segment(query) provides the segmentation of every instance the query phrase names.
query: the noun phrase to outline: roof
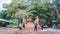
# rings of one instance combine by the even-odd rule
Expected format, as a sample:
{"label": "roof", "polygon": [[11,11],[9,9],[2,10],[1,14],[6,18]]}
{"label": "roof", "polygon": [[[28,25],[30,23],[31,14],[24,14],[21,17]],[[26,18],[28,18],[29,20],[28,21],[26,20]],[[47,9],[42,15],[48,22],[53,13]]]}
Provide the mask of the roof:
{"label": "roof", "polygon": [[0,21],[9,22],[11,21],[4,19],[0,19]]}

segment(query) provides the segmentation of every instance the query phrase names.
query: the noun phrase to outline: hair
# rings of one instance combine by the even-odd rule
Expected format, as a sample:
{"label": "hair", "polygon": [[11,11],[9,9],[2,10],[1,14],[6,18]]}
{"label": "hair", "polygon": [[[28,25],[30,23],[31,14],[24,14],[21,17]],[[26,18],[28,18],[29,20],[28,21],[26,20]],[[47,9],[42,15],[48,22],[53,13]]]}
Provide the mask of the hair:
{"label": "hair", "polygon": [[33,19],[32,16],[28,16],[30,17],[27,17],[27,19],[31,18],[33,23]]}

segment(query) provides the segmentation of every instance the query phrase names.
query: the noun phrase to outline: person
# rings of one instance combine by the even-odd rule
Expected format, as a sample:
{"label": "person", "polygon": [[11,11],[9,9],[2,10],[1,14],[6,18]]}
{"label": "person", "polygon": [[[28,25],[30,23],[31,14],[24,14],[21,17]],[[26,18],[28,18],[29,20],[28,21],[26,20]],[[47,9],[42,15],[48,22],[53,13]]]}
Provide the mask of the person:
{"label": "person", "polygon": [[41,30],[43,30],[43,21],[41,24]]}
{"label": "person", "polygon": [[25,28],[25,25],[26,21],[25,17],[23,17],[23,28]]}
{"label": "person", "polygon": [[23,28],[26,30],[35,30],[40,29],[40,25],[38,25],[38,20],[39,22],[38,15],[34,21],[33,19],[30,15],[27,19],[27,21],[23,16]]}
{"label": "person", "polygon": [[58,28],[57,27],[55,23],[54,23],[52,27],[54,29]]}
{"label": "person", "polygon": [[34,29],[35,30],[37,30],[38,20],[39,22],[38,16],[37,16],[34,22],[34,26],[35,24]]}
{"label": "person", "polygon": [[34,30],[34,24],[33,19],[30,15],[28,18],[27,16],[27,21],[25,29],[28,30]]}
{"label": "person", "polygon": [[25,27],[26,21],[25,17],[23,17],[22,22],[22,29],[25,30]]}
{"label": "person", "polygon": [[19,24],[19,30],[22,30],[22,26],[23,25]]}

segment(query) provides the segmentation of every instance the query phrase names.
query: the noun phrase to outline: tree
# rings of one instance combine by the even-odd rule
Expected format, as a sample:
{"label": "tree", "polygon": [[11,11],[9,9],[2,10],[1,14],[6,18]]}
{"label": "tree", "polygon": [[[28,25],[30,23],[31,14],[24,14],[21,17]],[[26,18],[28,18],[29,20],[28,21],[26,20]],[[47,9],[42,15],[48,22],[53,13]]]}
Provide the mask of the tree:
{"label": "tree", "polygon": [[56,16],[54,16],[55,18],[53,19],[58,19],[58,18],[60,11],[60,4],[59,6],[60,2],[59,4],[60,0],[53,0],[51,4],[52,4],[52,7],[54,11],[52,12],[55,14],[52,14]]}
{"label": "tree", "polygon": [[8,18],[13,18],[15,13],[18,11],[17,7],[12,5],[13,4],[11,4],[7,6],[7,12],[6,13]]}
{"label": "tree", "polygon": [[12,0],[12,3],[7,6],[7,11],[8,9],[7,13],[6,11],[7,17],[14,18],[16,15],[16,18],[18,14],[18,18],[22,18],[20,17],[24,15],[26,16],[30,15],[35,16],[37,15],[44,20],[49,19],[47,18],[51,18],[50,17],[53,13],[51,15],[52,10],[53,12],[57,10],[54,9],[56,8],[54,4],[49,2],[51,1],[49,0]]}
{"label": "tree", "polygon": [[[13,18],[14,18],[16,12],[18,12],[20,8],[18,7],[20,7],[20,3],[17,3],[17,0],[12,0],[12,3],[8,5],[7,6],[7,13],[6,11],[7,17],[8,19]],[[20,0],[20,2],[21,2],[21,1]]]}
{"label": "tree", "polygon": [[0,13],[0,18],[2,18],[6,19],[6,14],[7,10],[1,10]]}
{"label": "tree", "polygon": [[[37,14],[40,17],[41,20],[40,21],[42,20],[43,22],[47,22],[45,21],[47,17],[48,18],[50,16],[50,12],[48,11],[48,9],[45,4],[41,4],[41,3],[35,3],[34,5],[32,5],[26,9],[28,9],[27,12],[30,12],[30,15],[35,16],[36,17]],[[42,19],[41,19],[42,18]],[[42,19],[43,19],[43,20]]]}

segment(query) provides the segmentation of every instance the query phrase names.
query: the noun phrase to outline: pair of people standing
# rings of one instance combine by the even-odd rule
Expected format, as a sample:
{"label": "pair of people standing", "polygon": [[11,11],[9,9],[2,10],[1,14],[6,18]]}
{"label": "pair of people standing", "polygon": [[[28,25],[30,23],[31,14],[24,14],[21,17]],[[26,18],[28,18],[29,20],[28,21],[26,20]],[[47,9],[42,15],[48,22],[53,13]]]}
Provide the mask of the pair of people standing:
{"label": "pair of people standing", "polygon": [[33,20],[33,19],[30,15],[27,19],[27,21],[23,16],[23,20],[21,21],[23,21],[22,25],[22,29],[29,30],[40,30],[41,28],[42,27],[38,24],[39,20],[38,16],[37,15],[35,20]]}

